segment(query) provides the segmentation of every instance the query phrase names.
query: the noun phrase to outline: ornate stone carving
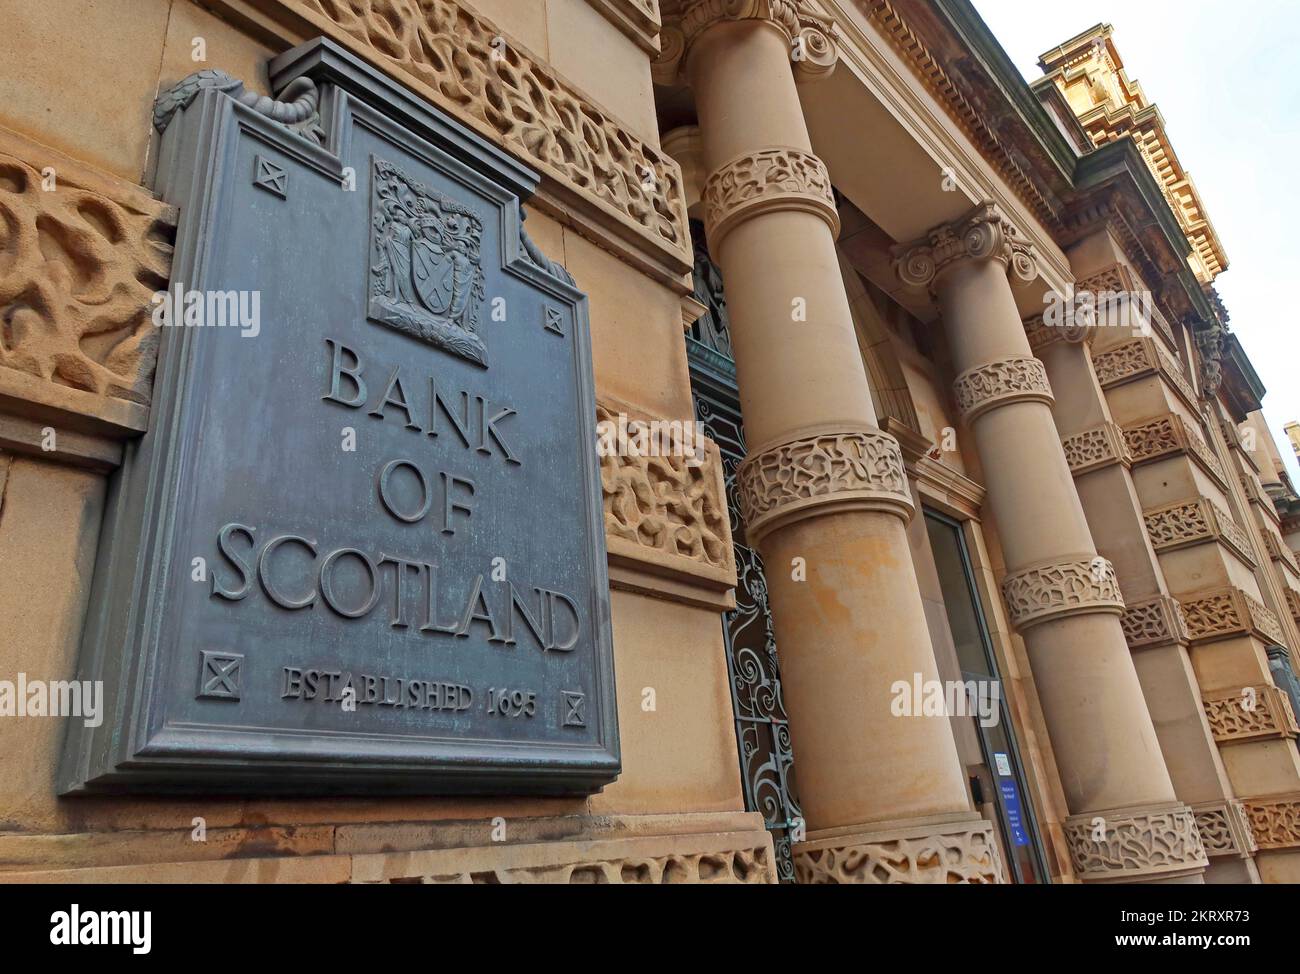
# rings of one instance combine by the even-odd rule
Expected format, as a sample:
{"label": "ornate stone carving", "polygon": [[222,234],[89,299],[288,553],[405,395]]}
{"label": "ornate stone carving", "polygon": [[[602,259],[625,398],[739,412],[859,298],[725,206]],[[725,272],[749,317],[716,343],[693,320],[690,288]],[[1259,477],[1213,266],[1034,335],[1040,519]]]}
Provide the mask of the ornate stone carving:
{"label": "ornate stone carving", "polygon": [[1258,848],[1243,804],[1234,798],[1219,802],[1196,803],[1192,808],[1207,857],[1231,856],[1248,859]]}
{"label": "ornate stone carving", "polygon": [[1189,636],[1193,642],[1205,642],[1242,635],[1254,635],[1269,642],[1281,644],[1285,642],[1277,617],[1260,602],[1239,588],[1226,587],[1188,595],[1180,599],[1186,619]]}
{"label": "ornate stone carving", "polygon": [[176,213],[138,188],[108,177],[0,128],[0,374],[0,386],[23,384],[12,393],[18,398],[88,415],[138,431],[144,428],[155,363],[160,332],[151,319],[153,296],[168,287]]}
{"label": "ornate stone carving", "polygon": [[[716,445],[705,439],[701,456],[671,455],[632,455],[632,451],[602,451],[601,474],[606,534],[611,565],[641,566],[652,574],[673,576],[685,584],[723,590],[735,584],[735,564],[721,463]],[[597,406],[598,432],[617,422],[622,409],[604,401]],[[627,441],[636,442],[644,428],[651,443],[649,419],[626,419]],[[624,585],[616,578],[612,581],[619,587],[644,587]]]}
{"label": "ornate stone carving", "polygon": [[1200,384],[1202,396],[1207,399],[1215,399],[1222,382],[1222,368],[1220,362],[1223,353],[1227,333],[1218,322],[1213,322],[1209,327],[1193,331],[1196,347],[1200,357]]}
{"label": "ornate stone carving", "polygon": [[711,246],[715,251],[721,239],[735,224],[760,212],[775,209],[796,209],[810,212],[826,221],[835,235],[839,231],[839,221],[828,170],[815,155],[795,148],[779,147],[741,155],[724,164],[709,176],[702,193],[705,210],[706,233]]}
{"label": "ornate stone carving", "polygon": [[737,471],[738,494],[747,537],[752,546],[780,523],[800,519],[824,509],[884,509],[906,517],[914,510],[900,449],[895,438],[875,428],[850,431],[816,432],[752,452]]}
{"label": "ornate stone carving", "polygon": [[661,0],[664,22],[662,52],[653,65],[655,81],[665,85],[674,84],[692,46],[710,26],[725,21],[764,20],[785,35],[790,48],[792,64],[797,77],[802,81],[816,80],[832,73],[838,58],[836,34],[833,20],[813,11],[804,0]]}
{"label": "ornate stone carving", "polygon": [[1107,559],[1096,556],[1090,559],[1031,567],[1008,575],[1002,586],[1011,624],[1018,630],[1023,631],[1031,626],[1068,615],[1083,613],[1105,612],[1120,614],[1124,611],[1124,604],[1113,566]]}
{"label": "ornate stone carving", "polygon": [[1036,260],[1032,245],[1022,239],[1019,232],[1005,217],[994,203],[982,203],[961,219],[932,229],[923,239],[892,248],[894,267],[900,279],[911,287],[933,287],[946,270],[963,260],[998,260],[1006,266],[1013,283],[1028,283],[1037,277]]}
{"label": "ornate stone carving", "polygon": [[683,270],[690,268],[686,208],[679,167],[670,157],[642,141],[482,17],[451,0],[279,0],[284,6],[303,15],[318,31],[363,49],[365,56],[420,83],[432,101],[566,188],[579,200],[588,200],[634,229],[638,236],[669,252]]}
{"label": "ornate stone carving", "polygon": [[1284,586],[1284,594],[1287,605],[1291,615],[1298,622],[1300,622],[1300,593],[1288,586]]}
{"label": "ornate stone carving", "polygon": [[1153,805],[1146,808],[1091,812],[1069,817],[1063,824],[1076,877],[1086,881],[1129,880],[1194,872],[1209,864],[1192,809],[1179,802]]}
{"label": "ornate stone carving", "polygon": [[774,882],[769,849],[763,847],[712,853],[673,854],[650,857],[630,857],[559,864],[492,868],[481,870],[390,876],[378,882],[437,884],[649,884],[658,885],[681,884],[768,884]]}
{"label": "ornate stone carving", "polygon": [[1135,466],[1179,453],[1186,453],[1226,490],[1228,484],[1222,465],[1196,429],[1179,415],[1171,412],[1138,422],[1125,428],[1123,433]]}
{"label": "ornate stone carving", "polygon": [[371,242],[369,318],[486,367],[487,350],[476,326],[484,294],[484,274],[480,265],[483,225],[473,210],[416,181],[394,165],[374,157],[372,176]]}
{"label": "ornate stone carving", "polygon": [[1001,862],[990,822],[961,822],[930,829],[920,828],[812,841],[795,846],[794,861],[797,879],[802,884],[996,884],[1004,882]]}
{"label": "ornate stone carving", "polygon": [[1300,848],[1300,795],[1292,795],[1268,796],[1243,799],[1243,803],[1257,846],[1261,850]]}
{"label": "ornate stone carving", "polygon": [[1099,383],[1105,389],[1153,374],[1159,374],[1173,391],[1194,411],[1197,407],[1197,397],[1180,365],[1151,338],[1141,337],[1112,347],[1093,356],[1093,362]]}
{"label": "ornate stone carving", "polygon": [[1261,534],[1270,560],[1279,563],[1287,568],[1293,576],[1300,577],[1300,566],[1293,551],[1271,530],[1262,530]]}
{"label": "ornate stone carving", "polygon": [[1071,471],[1075,476],[1100,468],[1118,463],[1128,465],[1131,460],[1123,433],[1115,423],[1107,422],[1100,426],[1075,434],[1062,440],[1062,446]]}
{"label": "ornate stone carving", "polygon": [[1219,743],[1234,743],[1262,739],[1291,738],[1300,733],[1289,701],[1284,692],[1270,683],[1238,689],[1203,694],[1204,709],[1215,741]]}
{"label": "ornate stone carving", "polygon": [[958,409],[964,421],[969,423],[988,410],[996,406],[1025,401],[1041,402],[1049,405],[1054,401],[1044,365],[1036,358],[1024,357],[1007,359],[982,365],[961,373],[954,382],[954,392]]}
{"label": "ornate stone carving", "polygon": [[1204,497],[1192,499],[1144,512],[1145,525],[1154,549],[1159,552],[1217,540],[1223,543],[1249,566],[1254,567],[1254,559],[1251,553],[1248,538],[1242,530],[1216,502]]}
{"label": "ornate stone carving", "polygon": [[1122,626],[1127,644],[1132,649],[1146,646],[1189,642],[1189,636],[1181,604],[1169,596],[1161,596],[1154,599],[1128,604],[1121,619]]}
{"label": "ornate stone carving", "polygon": [[153,123],[156,130],[163,133],[177,111],[187,108],[202,90],[214,88],[319,145],[324,141],[318,110],[319,95],[315,83],[307,78],[299,78],[287,86],[277,99],[246,90],[243,82],[218,69],[205,69],[188,76],[160,94],[154,104]]}

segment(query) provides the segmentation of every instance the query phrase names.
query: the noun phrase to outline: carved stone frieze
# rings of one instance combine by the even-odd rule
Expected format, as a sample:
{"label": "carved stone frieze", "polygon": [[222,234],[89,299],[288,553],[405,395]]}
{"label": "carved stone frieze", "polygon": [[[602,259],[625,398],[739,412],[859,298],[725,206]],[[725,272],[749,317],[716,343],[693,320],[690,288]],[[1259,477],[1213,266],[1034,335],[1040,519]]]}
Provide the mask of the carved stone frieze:
{"label": "carved stone frieze", "polygon": [[1154,374],[1160,375],[1172,391],[1176,394],[1193,410],[1197,408],[1197,396],[1178,362],[1151,338],[1141,337],[1112,347],[1093,355],[1094,368],[1100,385],[1105,389]]}
{"label": "carved stone frieze", "polygon": [[1252,635],[1272,643],[1285,644],[1279,620],[1267,607],[1239,588],[1225,587],[1183,596],[1180,600],[1187,623],[1189,636],[1193,642],[1204,642],[1244,635]]}
{"label": "carved stone frieze", "polygon": [[[700,587],[718,594],[735,585],[735,563],[721,461],[717,446],[707,439],[691,444],[699,450],[678,452],[656,448],[664,439],[661,431],[673,424],[630,416],[620,404],[607,400],[597,404],[598,436],[617,429],[622,415],[625,444],[645,444],[647,448],[601,449],[601,475],[606,536],[611,568],[611,584],[640,591],[653,584],[647,575],[672,578],[689,590]],[[674,591],[657,590],[658,594],[672,596]],[[628,569],[640,569],[633,578]],[[617,447],[617,435],[610,440]]]}
{"label": "carved stone frieze", "polygon": [[738,468],[737,483],[741,512],[751,545],[781,523],[833,510],[854,509],[883,509],[907,518],[914,509],[901,451],[895,438],[875,428],[850,431],[815,432],[753,451]]}
{"label": "carved stone frieze", "polygon": [[1256,798],[1246,798],[1242,800],[1256,843],[1260,850],[1291,849],[1300,847],[1300,795],[1292,794],[1279,796],[1264,796]]}
{"label": "carved stone frieze", "polygon": [[1238,743],[1262,739],[1292,738],[1300,734],[1290,702],[1285,693],[1271,683],[1233,690],[1217,691],[1203,695],[1204,708],[1215,741],[1221,744]]}
{"label": "carved stone frieze", "polygon": [[934,228],[922,239],[892,248],[894,267],[900,279],[908,286],[933,289],[946,270],[965,260],[996,260],[1005,265],[1013,283],[1028,283],[1037,277],[1036,259],[1032,245],[1025,240],[994,203],[986,202],[978,206],[959,220]]}
{"label": "carved stone frieze", "polygon": [[1076,877],[1086,881],[1134,881],[1161,876],[1193,873],[1209,864],[1192,808],[1174,801],[1145,808],[1092,812],[1068,817],[1063,824]]}
{"label": "carved stone frieze", "polygon": [[1223,466],[1197,430],[1177,414],[1171,412],[1134,423],[1124,428],[1123,432],[1135,466],[1184,452],[1226,490],[1228,486]]}
{"label": "carved stone frieze", "polygon": [[1121,614],[1124,610],[1124,604],[1113,566],[1107,559],[1096,556],[1089,559],[1035,566],[1009,574],[1003,581],[1002,589],[1012,626],[1021,631],[1040,623],[1074,614],[1102,612]]}
{"label": "carved stone frieze", "polygon": [[770,850],[764,847],[723,852],[670,854],[651,857],[632,856],[620,858],[563,863],[425,873],[415,872],[402,876],[390,876],[375,882],[437,884],[562,884],[566,885],[623,884],[669,885],[674,884],[720,884],[743,885],[769,884],[774,882]]}
{"label": "carved stone frieze", "polygon": [[565,206],[575,206],[599,223],[603,212],[613,217],[614,239],[628,239],[643,250],[646,244],[663,251],[663,263],[680,273],[690,268],[690,242],[681,170],[671,157],[642,140],[488,20],[453,0],[277,0],[277,4],[312,28],[353,48],[357,53],[395,75],[419,83],[421,94],[551,179]]}
{"label": "carved stone frieze", "polygon": [[1075,290],[1077,294],[1087,294],[1095,309],[1099,325],[1116,324],[1115,318],[1123,315],[1132,328],[1153,328],[1171,350],[1177,349],[1177,345],[1171,325],[1151,296],[1125,265],[1116,263],[1076,283]]}
{"label": "carved stone frieze", "polygon": [[1255,566],[1248,539],[1244,532],[1216,502],[1204,497],[1200,497],[1147,511],[1143,514],[1148,534],[1154,549],[1159,552],[1218,540],[1248,565]]}
{"label": "carved stone frieze", "polygon": [[715,250],[726,233],[739,222],[764,211],[796,209],[810,212],[824,220],[836,235],[839,230],[839,220],[828,170],[814,154],[796,148],[778,147],[741,155],[722,165],[710,175],[703,189],[706,231],[710,246]]}
{"label": "carved stone frieze", "polygon": [[1207,857],[1233,856],[1239,858],[1250,858],[1258,848],[1243,803],[1235,799],[1228,799],[1224,801],[1200,803],[1191,806]]}
{"label": "carved stone frieze", "polygon": [[990,363],[970,369],[958,375],[954,383],[954,393],[958,409],[964,421],[969,423],[991,408],[1015,402],[1033,401],[1051,405],[1053,398],[1045,367],[1038,359],[1030,357],[1017,357]]}
{"label": "carved stone frieze", "polygon": [[794,847],[794,863],[798,882],[805,884],[998,884],[1004,882],[1004,873],[991,823],[984,821],[965,821],[925,827],[916,827],[809,841]]}
{"label": "carved stone frieze", "polygon": [[1300,577],[1300,566],[1297,562],[1295,553],[1272,530],[1263,530],[1261,533],[1265,547],[1271,561],[1277,562],[1289,570],[1291,576]]}
{"label": "carved stone frieze", "polygon": [[160,331],[153,322],[154,296],[168,288],[176,213],[141,190],[0,128],[0,373],[0,391],[9,397],[135,432],[145,430]]}
{"label": "carved stone frieze", "polygon": [[1062,440],[1062,446],[1071,471],[1076,476],[1097,469],[1115,464],[1129,465],[1131,459],[1123,433],[1117,425],[1110,421],[1098,426],[1072,435]]}
{"label": "carved stone frieze", "polygon": [[669,85],[676,83],[693,45],[711,27],[719,23],[749,20],[765,22],[781,32],[790,47],[792,67],[800,81],[809,81],[824,77],[832,72],[838,59],[837,38],[833,20],[816,12],[805,0],[659,0],[664,21],[661,39],[662,51],[653,64],[654,79],[658,84]]}
{"label": "carved stone frieze", "polygon": [[1168,596],[1161,596],[1154,599],[1133,603],[1128,603],[1121,620],[1126,641],[1130,649],[1149,646],[1189,642],[1189,636],[1182,608],[1178,601]]}
{"label": "carved stone frieze", "polygon": [[1300,623],[1300,593],[1288,586],[1284,586],[1284,594],[1288,609],[1295,620]]}

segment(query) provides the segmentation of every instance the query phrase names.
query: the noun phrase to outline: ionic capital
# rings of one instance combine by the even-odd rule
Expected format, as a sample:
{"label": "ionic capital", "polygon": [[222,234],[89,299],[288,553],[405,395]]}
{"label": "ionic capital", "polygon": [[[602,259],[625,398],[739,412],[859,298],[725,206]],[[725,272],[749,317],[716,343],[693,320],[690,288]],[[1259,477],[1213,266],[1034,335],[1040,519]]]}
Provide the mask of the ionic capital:
{"label": "ionic capital", "polygon": [[945,272],[966,261],[994,260],[1004,264],[1013,283],[1022,284],[1032,282],[1038,274],[1033,246],[1021,238],[1019,232],[993,203],[986,201],[958,220],[932,229],[921,239],[894,247],[892,253],[896,272],[903,283],[913,287],[936,289]]}
{"label": "ionic capital", "polygon": [[1093,613],[1122,614],[1125,607],[1113,566],[1108,560],[1099,556],[1037,565],[1009,574],[1003,582],[1003,592],[1011,624],[1017,631],[1023,632],[1032,626],[1071,615]]}
{"label": "ionic capital", "polygon": [[812,213],[825,221],[834,236],[839,231],[839,220],[829,174],[821,159],[809,152],[791,147],[774,147],[740,155],[721,165],[707,178],[702,195],[705,211],[704,222],[710,246],[716,253],[722,239],[736,224],[761,212],[794,209]]}
{"label": "ionic capital", "polygon": [[664,21],[660,34],[661,50],[652,67],[654,81],[666,85],[674,83],[694,44],[709,29],[717,24],[749,20],[764,22],[786,37],[795,74],[800,81],[816,80],[830,74],[839,59],[834,24],[831,19],[812,12],[805,0],[661,0],[661,10]]}
{"label": "ionic capital", "polygon": [[910,517],[914,508],[898,441],[879,429],[864,427],[857,430],[813,430],[753,451],[737,469],[739,503],[749,544],[757,545],[761,538],[778,527],[816,515],[853,510],[882,510],[904,518]]}

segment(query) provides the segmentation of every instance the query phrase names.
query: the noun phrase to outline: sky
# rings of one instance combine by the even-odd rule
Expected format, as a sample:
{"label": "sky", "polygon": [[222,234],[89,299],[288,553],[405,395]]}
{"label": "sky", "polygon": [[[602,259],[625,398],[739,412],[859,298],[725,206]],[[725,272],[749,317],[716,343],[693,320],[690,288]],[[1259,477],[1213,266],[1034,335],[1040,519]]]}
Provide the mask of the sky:
{"label": "sky", "polygon": [[1292,0],[1243,0],[1227,5],[1218,0],[971,0],[1026,80],[1042,77],[1036,62],[1040,54],[1100,22],[1114,26],[1113,40],[1130,78],[1140,82],[1147,98],[1158,106],[1175,152],[1192,179],[1229,259],[1229,267],[1214,282],[1230,314],[1230,324],[1265,386],[1264,414],[1295,484],[1300,487],[1300,470],[1282,427],[1288,420],[1300,421],[1300,327],[1290,306],[1289,287],[1300,284],[1300,185],[1295,168],[1300,164],[1300,74],[1294,67],[1300,44],[1300,4]]}

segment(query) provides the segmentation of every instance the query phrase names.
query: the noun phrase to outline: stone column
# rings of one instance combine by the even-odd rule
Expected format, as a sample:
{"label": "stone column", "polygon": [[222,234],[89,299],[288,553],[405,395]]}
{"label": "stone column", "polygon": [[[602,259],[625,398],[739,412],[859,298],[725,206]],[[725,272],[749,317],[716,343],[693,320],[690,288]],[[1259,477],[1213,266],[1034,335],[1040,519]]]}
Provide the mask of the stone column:
{"label": "stone column", "polygon": [[1112,565],[1096,551],[1051,412],[1052,394],[1043,365],[1031,352],[1008,277],[1027,283],[1037,277],[1033,252],[993,204],[985,203],[957,222],[933,229],[924,239],[896,249],[896,267],[905,284],[929,287],[938,302],[956,371],[955,400],[980,458],[990,505],[999,528],[1007,572],[1003,585],[1010,620],[1025,642],[1071,814],[1064,825],[1076,872],[1084,881],[1200,880],[1207,862],[1191,808],[1177,800],[1120,624],[1123,603]]}
{"label": "stone column", "polygon": [[1002,876],[990,824],[973,812],[947,719],[894,716],[892,688],[896,682],[939,678],[904,528],[914,509],[898,443],[878,428],[834,248],[838,219],[827,168],[811,151],[792,68],[812,76],[833,66],[834,50],[826,22],[802,15],[794,2],[704,2],[670,5],[666,49],[683,63],[696,100],[705,166],[709,174],[703,192],[708,245],[724,276],[748,451],[738,477],[747,540],[764,556],[807,837],[793,849],[797,873],[803,882],[991,882]]}

